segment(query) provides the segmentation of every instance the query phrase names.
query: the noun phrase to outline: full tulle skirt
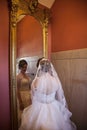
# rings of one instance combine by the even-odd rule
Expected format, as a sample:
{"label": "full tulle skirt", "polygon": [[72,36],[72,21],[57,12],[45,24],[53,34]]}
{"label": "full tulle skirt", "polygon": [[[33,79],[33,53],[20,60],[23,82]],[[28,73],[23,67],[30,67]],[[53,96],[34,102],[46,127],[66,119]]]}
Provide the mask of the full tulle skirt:
{"label": "full tulle skirt", "polygon": [[70,118],[72,114],[68,109],[59,102],[56,100],[50,103],[43,103],[36,101],[35,101],[28,107],[24,109],[22,116],[21,125],[19,129],[20,130],[76,130],[76,126],[75,125],[70,119]]}

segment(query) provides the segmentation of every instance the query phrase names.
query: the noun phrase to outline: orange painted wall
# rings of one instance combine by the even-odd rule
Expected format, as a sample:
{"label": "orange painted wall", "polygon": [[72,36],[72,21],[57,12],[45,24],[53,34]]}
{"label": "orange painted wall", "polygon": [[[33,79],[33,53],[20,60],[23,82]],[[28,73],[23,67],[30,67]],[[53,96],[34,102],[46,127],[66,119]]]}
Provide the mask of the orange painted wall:
{"label": "orange painted wall", "polygon": [[83,0],[56,0],[53,6],[51,11],[52,13],[51,23],[52,27],[52,52],[56,52],[65,50],[69,50],[78,49],[87,48],[87,2],[86,2]]}
{"label": "orange painted wall", "polygon": [[17,30],[17,57],[20,58],[18,57],[31,56],[37,56],[35,55],[39,56],[37,55],[42,54],[42,49],[43,47],[42,42],[43,44],[42,33],[42,28],[41,24],[33,17],[28,15],[26,16],[18,23]]}
{"label": "orange painted wall", "polygon": [[10,119],[10,107],[9,92],[9,18],[8,9],[7,0],[0,0],[0,130],[8,130],[12,129],[9,127],[11,126]]}

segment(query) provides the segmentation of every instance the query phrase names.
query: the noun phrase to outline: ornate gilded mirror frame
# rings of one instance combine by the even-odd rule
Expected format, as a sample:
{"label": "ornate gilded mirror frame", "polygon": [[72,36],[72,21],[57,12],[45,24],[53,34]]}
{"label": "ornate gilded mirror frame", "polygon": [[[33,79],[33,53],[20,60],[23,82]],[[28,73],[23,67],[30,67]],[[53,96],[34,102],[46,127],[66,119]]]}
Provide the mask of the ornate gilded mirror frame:
{"label": "ornate gilded mirror frame", "polygon": [[18,128],[17,110],[17,102],[16,85],[16,51],[17,41],[16,37],[17,33],[16,31],[17,27],[17,21],[19,20],[20,16],[26,15],[30,15],[34,17],[39,21],[42,26],[43,34],[43,55],[44,57],[48,57],[48,28],[49,14],[49,10],[45,8],[44,9],[38,6],[38,0],[11,0],[10,7],[11,7],[10,12],[10,84],[11,100],[11,116],[12,126],[12,130],[17,130]]}

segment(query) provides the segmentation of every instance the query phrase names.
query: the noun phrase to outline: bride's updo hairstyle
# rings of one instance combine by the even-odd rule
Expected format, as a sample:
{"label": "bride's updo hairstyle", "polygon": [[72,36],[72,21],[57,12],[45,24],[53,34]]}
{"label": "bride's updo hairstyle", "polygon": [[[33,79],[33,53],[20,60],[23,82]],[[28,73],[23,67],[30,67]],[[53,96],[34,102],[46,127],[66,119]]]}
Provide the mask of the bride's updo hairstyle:
{"label": "bride's updo hairstyle", "polygon": [[40,61],[41,71],[45,72],[49,72],[51,68],[51,65],[49,60],[45,59],[44,59]]}

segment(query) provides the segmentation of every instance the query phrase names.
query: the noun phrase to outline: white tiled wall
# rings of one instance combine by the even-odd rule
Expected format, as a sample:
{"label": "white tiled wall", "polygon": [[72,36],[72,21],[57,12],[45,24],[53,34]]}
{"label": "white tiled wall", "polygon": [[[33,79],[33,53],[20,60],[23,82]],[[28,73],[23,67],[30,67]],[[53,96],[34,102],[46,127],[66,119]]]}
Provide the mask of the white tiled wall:
{"label": "white tiled wall", "polygon": [[61,51],[62,52],[52,53],[51,58],[53,64],[58,74],[62,84],[65,94],[66,99],[68,103],[69,108],[72,113],[72,120],[76,123],[78,130],[87,130],[87,49],[79,49],[79,50]]}

